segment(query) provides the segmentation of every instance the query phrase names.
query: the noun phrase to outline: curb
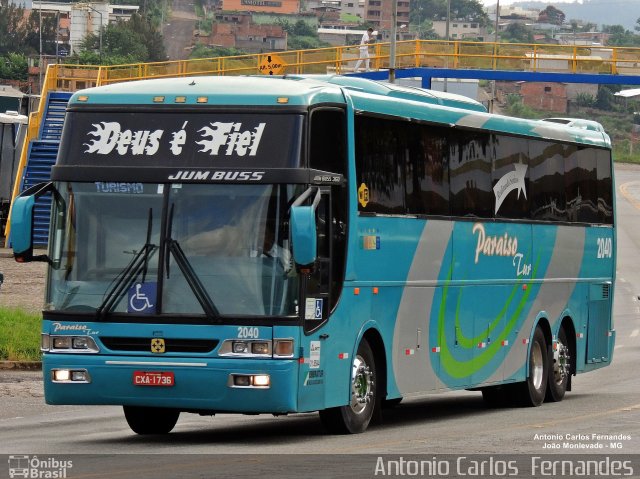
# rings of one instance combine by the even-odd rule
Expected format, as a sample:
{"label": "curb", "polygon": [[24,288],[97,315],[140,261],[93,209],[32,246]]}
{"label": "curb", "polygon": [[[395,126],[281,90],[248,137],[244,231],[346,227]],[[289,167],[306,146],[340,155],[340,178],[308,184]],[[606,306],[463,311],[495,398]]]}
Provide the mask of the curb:
{"label": "curb", "polygon": [[0,370],[42,370],[42,363],[39,361],[0,361]]}

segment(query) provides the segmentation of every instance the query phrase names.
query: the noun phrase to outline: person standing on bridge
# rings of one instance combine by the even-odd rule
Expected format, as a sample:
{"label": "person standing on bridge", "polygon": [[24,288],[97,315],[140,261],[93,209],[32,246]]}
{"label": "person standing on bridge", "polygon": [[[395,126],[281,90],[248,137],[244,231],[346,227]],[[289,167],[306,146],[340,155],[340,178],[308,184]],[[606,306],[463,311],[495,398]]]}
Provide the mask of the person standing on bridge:
{"label": "person standing on bridge", "polygon": [[369,44],[374,42],[373,28],[369,27],[363,35],[361,40],[359,49],[360,53],[359,55],[359,59],[355,66],[354,71],[357,72],[364,59],[365,63],[365,71],[369,71],[370,67]]}

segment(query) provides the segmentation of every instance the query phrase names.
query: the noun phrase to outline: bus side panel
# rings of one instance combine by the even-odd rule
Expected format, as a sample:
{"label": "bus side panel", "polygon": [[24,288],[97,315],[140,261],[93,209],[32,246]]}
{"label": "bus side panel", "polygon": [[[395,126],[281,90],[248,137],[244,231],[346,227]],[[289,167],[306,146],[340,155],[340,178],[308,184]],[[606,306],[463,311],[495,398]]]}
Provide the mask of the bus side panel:
{"label": "bus side panel", "polygon": [[584,309],[580,324],[576,324],[576,333],[580,333],[576,341],[579,346],[577,357],[576,370],[581,371],[590,370],[605,366],[612,361],[615,334],[614,336],[612,314],[614,276],[615,272],[614,230],[610,228],[591,227],[586,229],[586,235],[581,273],[581,277],[591,278],[588,284],[584,285],[582,292],[571,300],[575,303],[580,302]]}
{"label": "bus side panel", "polygon": [[[532,238],[531,225],[505,222],[486,223],[458,222],[454,230],[454,261],[452,281],[465,286],[454,289],[456,295],[447,300],[456,304],[455,313],[447,322],[445,329],[448,338],[453,338],[455,355],[443,349],[442,362],[446,366],[447,380],[458,387],[475,387],[481,384],[502,383],[505,374],[504,361],[508,353],[516,345],[514,340],[526,319],[531,303],[530,298],[535,292],[531,281],[539,271],[540,266],[532,257]],[[443,340],[443,348],[447,343]]]}
{"label": "bus side panel", "polygon": [[420,238],[407,279],[409,285],[404,289],[393,333],[393,375],[401,394],[442,389],[447,388],[438,378],[440,370],[440,356],[437,350],[439,343],[437,324],[430,321],[429,314],[434,308],[434,304],[442,304],[441,299],[442,290],[435,287],[442,271],[449,271],[451,263],[451,237],[453,229],[453,222],[432,220],[427,222]]}
{"label": "bus side panel", "polygon": [[[350,245],[349,253],[351,257],[356,281],[352,283],[346,283],[342,301],[352,301],[354,305],[350,319],[346,323],[353,327],[349,330],[358,331],[369,320],[373,320],[379,329],[385,344],[387,364],[392,366],[387,368],[387,391],[396,397],[399,391],[404,392],[397,384],[398,378],[406,376],[397,374],[395,358],[399,355],[398,348],[404,347],[404,334],[410,339],[415,351],[418,323],[423,324],[425,342],[427,337],[426,323],[428,310],[422,308],[419,304],[407,303],[404,298],[406,281],[412,278],[418,280],[418,273],[425,277],[437,274],[442,257],[434,255],[438,262],[438,269],[434,269],[427,263],[421,263],[426,268],[419,273],[412,270],[415,260],[423,256],[415,252],[424,236],[425,221],[413,218],[359,216],[357,222],[355,243]],[[393,330],[400,324],[404,328],[403,318],[407,315],[411,315],[413,323],[406,324],[406,332],[402,332],[397,345],[393,342],[397,332]],[[401,305],[411,304],[412,311],[400,312]],[[426,371],[430,369],[427,363],[421,362],[418,367]],[[371,295],[371,303],[365,302],[366,295]],[[354,294],[354,288],[359,288],[358,295]],[[427,247],[425,242],[422,247]]]}

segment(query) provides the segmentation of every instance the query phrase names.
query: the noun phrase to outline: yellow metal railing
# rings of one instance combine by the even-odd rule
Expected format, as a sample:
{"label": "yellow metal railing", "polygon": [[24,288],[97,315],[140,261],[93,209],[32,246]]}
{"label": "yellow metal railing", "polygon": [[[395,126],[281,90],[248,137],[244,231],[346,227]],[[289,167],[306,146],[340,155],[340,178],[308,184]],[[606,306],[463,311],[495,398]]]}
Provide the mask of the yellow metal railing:
{"label": "yellow metal railing", "polygon": [[[359,45],[225,57],[107,66],[99,66],[55,64],[49,65],[43,84],[39,109],[30,116],[28,133],[25,140],[13,190],[13,199],[19,192],[20,180],[26,163],[29,141],[37,137],[48,91],[71,91],[119,82],[156,78],[182,77],[205,75],[248,75],[271,71],[271,66],[282,65],[276,73],[299,74],[351,73],[359,57]],[[534,44],[519,44],[433,40],[412,40],[398,42],[396,50],[396,68],[427,67],[446,68],[585,73],[627,74],[640,75],[640,48]],[[376,70],[389,68],[389,43],[377,43],[371,47],[371,67]],[[10,230],[11,224],[7,223],[6,236]]]}
{"label": "yellow metal railing", "polygon": [[[622,47],[590,47],[570,45],[524,44],[430,40],[413,40],[397,42],[396,59],[396,68],[423,67],[535,71],[556,71],[581,73],[640,74],[640,48]],[[275,59],[284,66],[279,72],[290,74],[347,73],[352,72],[358,57],[359,49],[358,45],[224,57],[108,66],[51,65],[43,91],[47,89],[74,91],[80,88],[134,80],[205,75],[246,75],[269,71],[269,59]],[[373,69],[387,69],[389,65],[389,43],[379,43],[371,46],[371,65]]]}

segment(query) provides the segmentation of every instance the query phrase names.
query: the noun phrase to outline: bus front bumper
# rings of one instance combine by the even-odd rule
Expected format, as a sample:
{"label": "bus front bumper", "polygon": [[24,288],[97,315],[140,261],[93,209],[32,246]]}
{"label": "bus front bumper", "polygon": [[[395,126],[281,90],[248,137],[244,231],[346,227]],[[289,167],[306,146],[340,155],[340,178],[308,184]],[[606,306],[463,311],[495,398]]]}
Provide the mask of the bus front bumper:
{"label": "bus front bumper", "polygon": [[[43,358],[43,372],[46,404],[59,405],[120,405],[174,408],[187,411],[258,413],[280,413],[295,412],[297,405],[298,360],[226,359],[164,357],[160,359],[136,356],[122,356],[45,354]],[[255,376],[261,376],[256,385],[251,384]],[[265,387],[264,380],[267,375],[269,384]]]}

